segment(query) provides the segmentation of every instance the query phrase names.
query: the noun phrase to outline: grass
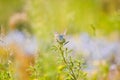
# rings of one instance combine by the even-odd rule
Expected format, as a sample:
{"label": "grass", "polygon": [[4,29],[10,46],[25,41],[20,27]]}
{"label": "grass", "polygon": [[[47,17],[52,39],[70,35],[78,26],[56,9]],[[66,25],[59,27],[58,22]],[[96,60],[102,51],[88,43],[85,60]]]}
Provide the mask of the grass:
{"label": "grass", "polygon": [[[99,37],[103,36],[107,36],[111,33],[115,31],[120,32],[120,13],[112,11],[114,12],[111,14],[102,12],[102,3],[98,0],[88,0],[87,2],[83,0],[52,0],[54,1],[46,0],[48,1],[42,0],[30,0],[30,1],[26,3],[26,5],[27,9],[25,10],[28,15],[30,23],[31,23],[33,32],[34,32],[36,37],[37,37],[39,46],[39,51],[36,57],[35,61],[35,65],[30,67],[28,70],[32,71],[31,78],[33,80],[73,80],[82,80],[87,78],[90,80],[99,80],[100,77],[107,77],[108,73],[109,65],[99,65],[98,68],[98,72],[88,78],[87,74],[83,72],[84,66],[83,60],[81,60],[81,56],[78,57],[80,58],[76,58],[72,57],[71,51],[62,44],[68,44],[66,40],[64,41],[64,37],[61,37],[59,41],[59,38],[62,34],[58,34],[57,41],[54,46],[54,50],[51,50],[51,46],[52,48],[54,43],[53,37],[54,39],[54,32],[58,31],[59,32],[63,32],[61,31],[67,30],[69,35],[78,35],[82,32],[86,32],[93,36]],[[9,55],[10,52],[8,50],[1,48],[0,51],[0,80],[14,80],[15,73],[14,70],[14,60],[13,56]],[[0,3],[0,13],[1,17],[0,18],[0,25],[3,24],[3,26],[7,26],[8,18],[13,13],[17,11],[21,11],[24,4],[23,4],[22,0],[17,2],[18,1],[12,0],[14,1],[9,1],[5,0],[5,1],[1,0]],[[17,5],[19,7],[14,7]],[[61,38],[62,38],[63,41],[61,41]],[[6,54],[8,55],[3,55]]]}

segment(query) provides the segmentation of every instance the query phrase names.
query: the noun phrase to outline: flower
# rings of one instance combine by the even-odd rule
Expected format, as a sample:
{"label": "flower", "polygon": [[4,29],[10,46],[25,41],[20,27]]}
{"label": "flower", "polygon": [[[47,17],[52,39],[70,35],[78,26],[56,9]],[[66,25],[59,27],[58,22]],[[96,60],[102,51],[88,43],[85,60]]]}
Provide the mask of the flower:
{"label": "flower", "polygon": [[65,37],[65,33],[63,34],[61,34],[55,33],[55,40],[60,44],[64,44],[66,41]]}

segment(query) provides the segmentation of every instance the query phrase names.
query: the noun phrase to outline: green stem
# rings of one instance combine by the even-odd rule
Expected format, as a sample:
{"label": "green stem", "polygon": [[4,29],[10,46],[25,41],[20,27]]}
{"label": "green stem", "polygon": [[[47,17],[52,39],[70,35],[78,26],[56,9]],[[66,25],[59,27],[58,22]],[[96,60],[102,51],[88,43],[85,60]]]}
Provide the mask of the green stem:
{"label": "green stem", "polygon": [[60,52],[62,56],[64,62],[69,69],[72,73],[71,75],[73,76],[74,80],[77,80],[73,70],[68,64],[64,56],[64,51],[62,50],[62,46],[61,44],[59,51],[60,49]]}
{"label": "green stem", "polygon": [[78,74],[77,75],[77,80],[79,78],[80,66],[80,61],[78,66],[79,66]]}

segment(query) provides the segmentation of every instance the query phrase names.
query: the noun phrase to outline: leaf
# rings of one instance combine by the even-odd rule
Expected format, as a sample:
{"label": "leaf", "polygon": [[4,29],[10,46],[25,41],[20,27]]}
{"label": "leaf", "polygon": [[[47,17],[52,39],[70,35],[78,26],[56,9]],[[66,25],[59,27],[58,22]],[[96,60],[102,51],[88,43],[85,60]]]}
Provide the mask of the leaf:
{"label": "leaf", "polygon": [[70,42],[68,41],[63,44],[65,45]]}

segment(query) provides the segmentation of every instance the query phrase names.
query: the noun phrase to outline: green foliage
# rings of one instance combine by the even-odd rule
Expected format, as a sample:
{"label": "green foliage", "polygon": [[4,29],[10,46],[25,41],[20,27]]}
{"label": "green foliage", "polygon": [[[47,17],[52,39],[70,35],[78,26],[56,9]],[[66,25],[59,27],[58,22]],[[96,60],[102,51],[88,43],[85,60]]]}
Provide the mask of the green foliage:
{"label": "green foliage", "polygon": [[71,56],[68,54],[72,51],[65,47],[65,45],[69,43],[68,42],[67,40],[66,42],[65,35],[61,34],[56,34],[56,39],[57,43],[54,47],[53,50],[54,50],[58,53],[59,53],[62,59],[61,58],[62,62],[61,64],[62,64],[65,66],[61,68],[63,69],[60,68],[60,70],[62,70],[65,76],[64,80],[87,80],[86,75],[86,74],[83,70],[84,67],[83,62],[81,59],[80,61],[77,59],[75,59]]}
{"label": "green foliage", "polygon": [[[49,50],[51,47],[53,35],[52,34],[56,31],[60,32],[66,29],[70,35],[71,35],[82,32],[87,32],[90,34],[98,35],[95,32],[99,33],[99,31],[101,35],[108,34],[116,30],[116,31],[120,31],[120,13],[118,12],[114,13],[111,15],[107,14],[103,14],[102,10],[101,9],[101,5],[100,0],[51,0],[23,0],[0,0],[0,26],[3,25],[7,25],[8,19],[14,12],[19,12],[23,10],[23,8],[26,8],[29,17],[29,21],[30,21],[32,25],[32,29],[37,37],[39,42],[39,47],[40,51],[37,56],[35,61],[36,61],[34,66],[32,67],[31,65],[30,70],[32,71],[31,78],[31,79],[42,80],[59,80],[68,79],[66,80],[73,79],[78,79],[78,80],[87,78],[86,77],[86,73],[82,72],[84,67],[83,62],[80,58],[76,60],[71,53],[71,52],[72,51],[65,47],[65,44],[69,44],[68,43],[61,34],[57,40],[57,44],[54,48],[55,54]],[[7,63],[12,60],[10,54],[9,57],[4,59],[0,64],[0,80],[13,80],[14,73],[13,66],[14,63],[10,64]],[[108,65],[103,66],[103,65],[98,66],[100,67],[98,73],[90,80],[98,80],[98,78],[106,76],[108,73]],[[2,53],[0,49],[0,58],[2,59],[1,53]],[[24,5],[26,1],[27,5]],[[91,30],[91,26],[92,24],[92,28]],[[5,27],[7,26],[2,26]],[[55,53],[60,53],[58,54]]]}
{"label": "green foliage", "polygon": [[10,55],[10,51],[6,49],[0,49],[1,56],[0,57],[0,80],[14,80],[14,72],[12,60],[13,60],[12,56]]}
{"label": "green foliage", "polygon": [[50,52],[50,51],[45,53],[41,52],[40,53],[36,58],[35,65],[30,67],[29,70],[32,71],[31,78],[31,79],[35,80],[33,79],[42,80],[58,80],[56,79],[57,75],[57,68],[56,59],[54,55]]}
{"label": "green foliage", "polygon": [[0,79],[3,80],[14,80],[12,74],[11,76],[12,73],[8,71],[0,71]]}

